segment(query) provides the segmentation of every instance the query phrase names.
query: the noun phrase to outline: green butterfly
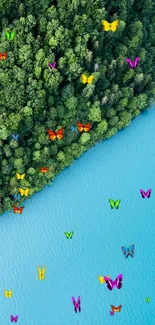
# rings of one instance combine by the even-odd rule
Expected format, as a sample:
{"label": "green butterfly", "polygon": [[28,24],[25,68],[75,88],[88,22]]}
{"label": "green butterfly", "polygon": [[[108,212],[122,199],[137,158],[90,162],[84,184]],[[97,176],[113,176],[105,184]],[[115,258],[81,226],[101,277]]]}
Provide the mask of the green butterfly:
{"label": "green butterfly", "polygon": [[121,201],[120,199],[116,201],[114,201],[111,199],[109,199],[110,205],[112,210],[115,206],[117,210],[119,207],[119,205]]}
{"label": "green butterfly", "polygon": [[15,32],[8,33],[10,32],[6,31],[5,34],[7,38],[7,40],[13,40],[15,35]]}
{"label": "green butterfly", "polygon": [[150,302],[150,298],[148,296],[146,299],[145,297],[146,303],[148,303]]}
{"label": "green butterfly", "polygon": [[69,232],[64,232],[64,234],[65,234],[67,239],[70,239],[68,238],[72,239],[74,232],[75,231],[68,233]]}

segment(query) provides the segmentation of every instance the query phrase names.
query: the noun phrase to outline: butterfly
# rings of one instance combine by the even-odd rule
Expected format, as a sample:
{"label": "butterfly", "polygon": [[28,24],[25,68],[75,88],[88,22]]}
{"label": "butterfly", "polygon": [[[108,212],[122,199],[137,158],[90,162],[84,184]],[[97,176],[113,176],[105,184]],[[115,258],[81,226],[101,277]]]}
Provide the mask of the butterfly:
{"label": "butterfly", "polygon": [[71,126],[71,131],[74,132],[78,132],[78,131],[77,127]]}
{"label": "butterfly", "polygon": [[52,63],[54,64],[48,63],[48,65],[51,69],[55,69],[56,65],[56,62]]}
{"label": "butterfly", "polygon": [[[99,276],[98,275],[99,282],[102,284],[106,282],[104,278],[105,277]],[[107,278],[110,278],[110,276],[107,276]]]}
{"label": "butterfly", "polygon": [[8,33],[10,32],[6,31],[5,34],[7,38],[7,40],[13,40],[15,35],[15,32]]}
{"label": "butterfly", "polygon": [[65,234],[67,239],[72,239],[74,232],[73,230],[72,232],[68,233],[69,232],[64,232],[64,234]]}
{"label": "butterfly", "polygon": [[137,68],[140,60],[139,56],[138,58],[137,56],[133,62],[130,58],[126,58],[126,62],[127,62],[129,67],[132,68]]}
{"label": "butterfly", "polygon": [[49,168],[47,167],[41,167],[40,170],[42,173],[47,173],[49,170]]}
{"label": "butterfly", "polygon": [[110,31],[115,32],[117,29],[119,24],[119,20],[117,20],[111,23],[109,23],[105,20],[102,20],[102,25],[105,31]]}
{"label": "butterfly", "polygon": [[5,290],[4,291],[4,296],[7,298],[11,298],[12,296],[12,290],[9,291]]}
{"label": "butterfly", "polygon": [[6,60],[7,56],[7,52],[3,52],[5,53],[0,53],[0,60],[4,60],[2,59]]}
{"label": "butterfly", "polygon": [[19,201],[21,196],[19,195],[21,194],[13,194],[13,197],[15,201]]}
{"label": "butterfly", "polygon": [[78,131],[81,132],[83,131],[88,132],[90,131],[90,123],[85,124],[85,125],[79,122],[77,122],[78,127]]}
{"label": "butterfly", "polygon": [[13,206],[13,210],[15,214],[18,213],[18,214],[22,214],[22,212],[24,208],[24,206],[23,206],[19,208],[14,205]]}
{"label": "butterfly", "polygon": [[49,135],[49,139],[53,141],[53,139],[54,141],[57,137],[60,141],[63,137],[64,128],[63,127],[61,128],[56,132],[53,131],[49,129],[47,129],[47,131]]}
{"label": "butterfly", "polygon": [[114,312],[112,311],[110,311],[110,316],[114,316]]}
{"label": "butterfly", "polygon": [[123,246],[121,247],[122,251],[127,259],[128,256],[134,257],[134,255],[135,245],[131,245],[127,247],[125,246]]}
{"label": "butterfly", "polygon": [[119,290],[122,286],[122,274],[119,274],[115,280],[113,280],[109,279],[106,275],[104,278],[107,284],[107,288],[110,290],[114,290],[112,289],[116,286]]}
{"label": "butterfly", "polygon": [[81,80],[82,78],[82,83],[85,84],[85,83],[92,84],[93,80],[94,80],[94,75],[92,75],[88,77],[87,77],[83,74],[82,73]]}
{"label": "butterfly", "polygon": [[122,307],[122,305],[118,306],[119,307],[115,307],[112,305],[111,304],[112,312],[120,312]]}
{"label": "butterfly", "polygon": [[19,137],[19,134],[14,135],[16,134],[12,134],[12,136],[13,140],[18,141]]}
{"label": "butterfly", "polygon": [[21,196],[28,196],[30,189],[29,188],[25,189],[19,188],[19,189]]}
{"label": "butterfly", "polygon": [[111,199],[109,199],[110,205],[112,210],[115,206],[117,210],[119,207],[119,205],[121,201],[120,199],[116,201],[114,201]]}
{"label": "butterfly", "polygon": [[39,265],[38,268],[38,279],[41,280],[45,280],[45,273],[46,267],[45,266],[41,269]]}
{"label": "butterfly", "polygon": [[153,189],[149,189],[146,193],[144,190],[140,189],[140,193],[143,199],[146,198],[150,198],[152,190]]}
{"label": "butterfly", "polygon": [[16,177],[19,181],[19,179],[23,180],[25,178],[25,174],[20,174],[16,173]]}
{"label": "butterfly", "polygon": [[146,303],[148,303],[150,302],[150,298],[148,296],[146,299],[145,297]]}
{"label": "butterfly", "polygon": [[81,312],[81,308],[80,304],[81,304],[80,296],[78,296],[78,298],[77,303],[74,297],[72,295],[72,300],[74,307],[75,312],[77,313],[77,311]]}
{"label": "butterfly", "polygon": [[11,322],[17,322],[19,316],[18,315],[16,316],[10,315]]}

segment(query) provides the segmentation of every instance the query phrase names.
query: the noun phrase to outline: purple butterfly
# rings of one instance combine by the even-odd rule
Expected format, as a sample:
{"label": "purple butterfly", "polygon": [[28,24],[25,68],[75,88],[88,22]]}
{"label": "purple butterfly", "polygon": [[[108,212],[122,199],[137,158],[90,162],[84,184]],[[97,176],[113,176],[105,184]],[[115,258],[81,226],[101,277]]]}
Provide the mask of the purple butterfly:
{"label": "purple butterfly", "polygon": [[114,311],[110,311],[110,316],[114,316]]}
{"label": "purple butterfly", "polygon": [[10,315],[11,322],[17,322],[19,316],[18,315],[16,316]]}
{"label": "purple butterfly", "polygon": [[146,193],[144,190],[140,189],[140,193],[143,199],[144,198],[150,198],[152,190],[153,189],[149,189]]}
{"label": "purple butterfly", "polygon": [[49,63],[48,62],[48,66],[52,69],[55,69],[56,65],[56,60],[53,64]]}
{"label": "purple butterfly", "polygon": [[78,296],[78,298],[77,303],[74,297],[72,295],[72,300],[74,307],[75,312],[77,313],[77,309],[80,313],[81,312],[81,308],[80,304],[81,304],[80,296]]}
{"label": "purple butterfly", "polygon": [[122,286],[122,274],[119,274],[115,280],[110,279],[106,276],[104,277],[104,281],[105,280],[107,284],[107,288],[110,290],[114,290],[112,289],[116,286],[119,290]]}
{"label": "purple butterfly", "polygon": [[126,62],[127,62],[130,68],[137,68],[140,60],[139,56],[138,58],[137,56],[133,62],[130,58],[126,58]]}

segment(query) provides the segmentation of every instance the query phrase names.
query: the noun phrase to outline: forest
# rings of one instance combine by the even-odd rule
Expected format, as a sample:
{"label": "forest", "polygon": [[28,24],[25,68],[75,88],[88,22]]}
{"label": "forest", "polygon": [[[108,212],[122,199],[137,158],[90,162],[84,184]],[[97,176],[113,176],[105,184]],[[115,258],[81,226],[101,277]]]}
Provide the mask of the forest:
{"label": "forest", "polygon": [[98,143],[112,137],[120,130],[128,126],[135,117],[155,102],[155,0],[149,0],[88,0],[39,0],[35,1],[31,0],[1,0],[0,5],[0,167],[0,214],[10,209],[19,214],[18,207],[24,204],[24,200],[41,190],[47,185],[51,185],[56,176],[87,150]]}

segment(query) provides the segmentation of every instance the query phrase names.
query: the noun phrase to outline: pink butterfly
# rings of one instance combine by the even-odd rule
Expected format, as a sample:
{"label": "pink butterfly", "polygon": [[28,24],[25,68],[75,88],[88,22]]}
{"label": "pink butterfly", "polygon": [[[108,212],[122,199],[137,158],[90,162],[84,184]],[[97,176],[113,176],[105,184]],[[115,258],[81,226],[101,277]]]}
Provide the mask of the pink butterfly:
{"label": "pink butterfly", "polygon": [[150,198],[152,190],[153,189],[149,189],[146,193],[144,190],[140,189],[140,193],[143,199],[146,198]]}
{"label": "pink butterfly", "polygon": [[110,290],[114,290],[113,289],[116,285],[117,289],[120,289],[122,286],[122,274],[119,274],[115,280],[113,280],[109,278],[106,276],[104,277],[104,281],[105,280],[107,284],[107,288]]}
{"label": "pink butterfly", "polygon": [[19,316],[18,315],[16,316],[10,315],[11,322],[17,322]]}
{"label": "pink butterfly", "polygon": [[139,56],[138,58],[137,56],[133,62],[130,58],[126,58],[126,62],[127,62],[130,68],[137,68],[140,60]]}
{"label": "pink butterfly", "polygon": [[81,308],[80,304],[81,304],[80,296],[78,296],[78,298],[77,303],[74,297],[72,295],[72,300],[74,307],[75,312],[77,313],[77,309],[80,313],[81,312]]}
{"label": "pink butterfly", "polygon": [[52,69],[55,69],[56,65],[56,61],[55,60],[53,64],[49,63],[48,62],[48,66]]}

